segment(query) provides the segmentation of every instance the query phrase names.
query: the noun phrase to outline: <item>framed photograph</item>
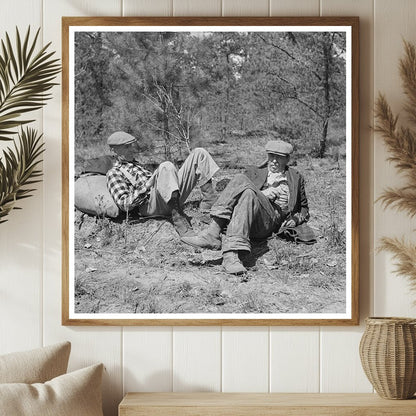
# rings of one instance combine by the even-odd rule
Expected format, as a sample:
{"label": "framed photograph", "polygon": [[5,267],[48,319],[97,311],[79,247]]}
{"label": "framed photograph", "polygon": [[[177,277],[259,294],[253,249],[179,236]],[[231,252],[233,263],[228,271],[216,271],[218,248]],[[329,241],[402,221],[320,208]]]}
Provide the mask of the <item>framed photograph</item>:
{"label": "framed photograph", "polygon": [[358,177],[359,155],[359,22],[358,17],[292,17],[172,18],[64,17],[62,21],[63,57],[63,144],[62,148],[63,214],[62,324],[67,325],[353,325],[359,324],[359,196]]}

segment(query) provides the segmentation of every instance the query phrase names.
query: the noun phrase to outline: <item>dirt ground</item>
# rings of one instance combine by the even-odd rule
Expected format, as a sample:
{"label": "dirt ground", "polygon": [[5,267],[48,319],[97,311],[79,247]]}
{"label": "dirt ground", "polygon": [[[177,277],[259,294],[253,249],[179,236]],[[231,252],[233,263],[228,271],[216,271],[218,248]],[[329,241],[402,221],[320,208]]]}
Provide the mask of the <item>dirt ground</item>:
{"label": "dirt ground", "polygon": [[[345,313],[346,305],[345,263],[345,191],[345,174],[333,162],[308,160],[299,169],[307,179],[307,191],[311,212],[310,225],[316,234],[317,243],[313,245],[294,244],[274,236],[267,241],[253,246],[252,254],[242,260],[248,268],[248,273],[241,276],[227,275],[221,268],[221,251],[198,250],[182,243],[170,222],[164,219],[131,219],[117,222],[106,218],[95,218],[75,212],[75,313]],[[203,229],[209,220],[208,216],[199,212],[200,192],[196,189],[189,199],[185,209],[190,216],[195,230]],[[229,170],[222,175],[230,176],[236,172]]]}

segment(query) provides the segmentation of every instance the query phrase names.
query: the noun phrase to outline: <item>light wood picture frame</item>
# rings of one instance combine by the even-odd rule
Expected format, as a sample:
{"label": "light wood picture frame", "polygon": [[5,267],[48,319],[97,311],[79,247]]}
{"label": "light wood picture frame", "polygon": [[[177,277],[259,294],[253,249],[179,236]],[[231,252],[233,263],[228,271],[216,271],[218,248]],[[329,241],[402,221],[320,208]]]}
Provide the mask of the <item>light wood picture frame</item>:
{"label": "light wood picture frame", "polygon": [[[62,17],[62,245],[62,325],[254,325],[358,325],[359,318],[359,18],[354,17]],[[221,168],[212,180],[218,194],[223,193],[230,182],[250,165],[260,165],[267,156],[266,143],[281,139],[294,147],[289,163],[304,181],[310,217],[308,225],[316,244],[308,245],[281,233],[261,242],[251,239],[252,255],[242,260],[248,271],[238,275],[225,273],[221,265],[221,251],[206,251],[183,243],[168,218],[145,218],[133,212],[109,218],[101,196],[88,178],[79,202],[79,178],[89,177],[98,170],[103,177],[114,161],[107,140],[115,132],[127,133],[138,140],[147,169],[157,170],[163,160],[169,159],[179,166],[187,154],[197,148],[206,149]],[[210,221],[209,213],[201,213],[201,191],[195,188],[186,201],[185,210],[198,236]],[[82,203],[94,197],[95,208],[89,211]],[[296,217],[296,224],[307,218]],[[289,200],[293,189],[289,181]]]}

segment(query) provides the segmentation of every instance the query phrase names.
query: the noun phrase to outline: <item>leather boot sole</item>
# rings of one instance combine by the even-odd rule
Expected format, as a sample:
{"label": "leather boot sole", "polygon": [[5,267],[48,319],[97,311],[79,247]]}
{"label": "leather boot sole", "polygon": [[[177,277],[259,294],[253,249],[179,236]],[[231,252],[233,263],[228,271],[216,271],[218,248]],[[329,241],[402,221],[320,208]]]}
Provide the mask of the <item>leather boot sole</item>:
{"label": "leather boot sole", "polygon": [[231,265],[223,265],[223,267],[226,273],[236,275],[241,275],[247,272],[247,269],[241,264],[233,264]]}
{"label": "leather boot sole", "polygon": [[237,252],[225,252],[223,255],[223,267],[226,273],[235,275],[239,275],[243,274],[247,272],[247,270],[242,263],[239,258]]}
{"label": "leather boot sole", "polygon": [[220,250],[221,248],[221,242],[219,241],[217,242],[209,241],[206,239],[196,236],[198,237],[187,236],[183,236],[182,238],[181,236],[181,241],[187,244],[196,248],[210,249],[213,250]]}

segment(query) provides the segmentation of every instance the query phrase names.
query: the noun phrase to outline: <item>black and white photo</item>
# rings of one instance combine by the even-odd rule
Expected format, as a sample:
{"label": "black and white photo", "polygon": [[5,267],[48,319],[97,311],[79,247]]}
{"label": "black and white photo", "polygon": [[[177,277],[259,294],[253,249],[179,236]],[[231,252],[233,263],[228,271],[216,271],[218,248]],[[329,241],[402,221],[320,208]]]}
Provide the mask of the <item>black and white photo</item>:
{"label": "black and white photo", "polygon": [[304,17],[291,24],[270,18],[263,24],[250,24],[250,18],[242,18],[237,25],[214,24],[222,19],[212,19],[210,24],[181,19],[180,26],[173,17],[167,24],[160,18],[133,24],[120,18],[118,26],[105,25],[105,19],[84,25],[82,19],[68,18],[64,24],[69,44],[64,59],[64,112],[67,107],[67,138],[64,148],[64,216],[68,229],[64,245],[63,316],[66,324],[95,322],[133,324],[207,324],[263,322],[267,324],[350,323],[357,322],[358,270],[354,256],[358,254],[358,223],[357,78],[353,42],[354,20],[313,22]]}

